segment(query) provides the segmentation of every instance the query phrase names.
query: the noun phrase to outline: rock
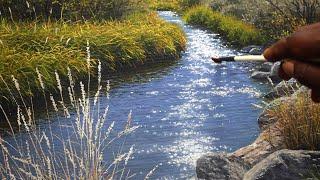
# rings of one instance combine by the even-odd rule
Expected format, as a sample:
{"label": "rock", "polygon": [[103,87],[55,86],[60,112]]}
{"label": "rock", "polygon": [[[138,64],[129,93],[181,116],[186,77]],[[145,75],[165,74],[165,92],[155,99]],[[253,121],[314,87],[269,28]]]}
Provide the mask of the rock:
{"label": "rock", "polygon": [[260,55],[262,54],[264,49],[263,48],[262,46],[250,45],[252,46],[248,46],[241,49],[240,52],[253,55]]}
{"label": "rock", "polygon": [[310,96],[311,92],[309,91],[311,91],[308,87],[304,86],[301,86],[299,89],[292,94],[292,97],[296,97],[301,94],[306,94]]}
{"label": "rock", "polygon": [[258,71],[267,72],[271,72],[272,67],[273,65],[274,64],[270,62],[266,62],[264,63],[263,63],[257,66],[256,69]]}
{"label": "rock", "polygon": [[282,81],[283,80],[279,77],[278,72],[280,68],[281,64],[281,62],[276,62],[276,64],[275,62],[271,68],[270,75],[271,80],[275,83],[278,83]]}
{"label": "rock", "polygon": [[270,126],[270,127],[265,130],[261,132],[257,139],[251,144],[240,149],[239,149],[231,154],[234,156],[240,158],[247,164],[251,166],[253,166],[265,158],[269,155],[276,151],[284,148],[284,142],[282,137],[278,129],[278,124],[277,122],[271,125]]}
{"label": "rock", "polygon": [[243,179],[246,180],[281,180],[285,179],[290,180],[295,180],[313,178],[319,172],[320,164],[320,151],[305,151],[301,150],[297,151],[291,150],[281,150],[272,154],[257,164],[251,169],[246,173]]}
{"label": "rock", "polygon": [[197,171],[197,177],[201,179],[212,180],[235,180],[242,179],[245,173],[246,172],[247,172],[249,168],[240,158],[232,157],[225,153],[211,153],[201,157],[201,158],[197,160],[196,173]]}
{"label": "rock", "polygon": [[267,81],[269,76],[272,74],[269,72],[255,71],[254,71],[251,76],[251,78],[256,80],[263,81]]}
{"label": "rock", "polygon": [[277,85],[269,92],[265,95],[263,97],[267,99],[273,99],[285,96],[289,96],[291,95],[300,88],[300,84],[294,79],[293,78],[288,81],[282,81]]}

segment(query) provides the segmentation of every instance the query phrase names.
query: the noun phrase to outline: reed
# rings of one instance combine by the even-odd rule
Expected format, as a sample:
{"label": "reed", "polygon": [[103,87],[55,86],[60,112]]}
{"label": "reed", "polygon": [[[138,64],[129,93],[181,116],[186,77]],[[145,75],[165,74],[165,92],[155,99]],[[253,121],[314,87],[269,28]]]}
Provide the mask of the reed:
{"label": "reed", "polygon": [[[48,124],[47,125],[48,129],[43,129],[37,125],[32,106],[24,104],[17,104],[16,119],[18,127],[13,126],[8,118],[7,121],[11,128],[8,133],[10,137],[0,137],[0,173],[2,178],[13,179],[116,179],[126,179],[131,176],[130,171],[125,168],[135,150],[133,145],[127,152],[119,151],[113,157],[105,157],[105,151],[109,148],[111,143],[135,131],[139,126],[132,126],[132,117],[130,112],[126,125],[123,130],[117,133],[114,129],[116,122],[108,122],[107,117],[109,107],[100,107],[100,95],[102,87],[101,80],[101,63],[98,63],[97,73],[93,73],[98,76],[97,89],[94,98],[91,98],[89,84],[75,84],[73,78],[71,70],[68,68],[68,76],[69,82],[68,87],[63,88],[61,82],[59,74],[56,72],[55,86],[59,89],[60,97],[55,97],[50,94],[50,101],[46,102],[48,107],[53,107],[54,113],[47,113]],[[91,74],[92,64],[90,57],[90,48],[88,45],[87,50],[87,74]],[[43,82],[43,75],[40,70],[36,70],[38,74],[38,80],[42,88],[47,87]],[[21,91],[19,81],[15,80],[15,86],[13,90],[9,86],[7,91]],[[80,97],[75,94],[75,89],[77,85],[81,91]],[[69,105],[66,104],[65,94],[69,94]],[[17,99],[21,98],[22,102],[28,101],[22,97],[14,97]],[[108,82],[106,89],[108,94],[110,88]],[[47,92],[42,91],[45,97]],[[68,93],[63,90],[68,88]],[[55,118],[57,122],[51,121]],[[19,133],[23,133],[23,138]],[[70,115],[71,110],[74,114]],[[10,142],[5,139],[11,139]],[[55,127],[55,131],[51,130]],[[119,146],[119,150],[123,148]]]}
{"label": "reed", "polygon": [[187,23],[201,26],[218,33],[223,37],[230,43],[234,45],[241,46],[256,44],[258,45],[266,42],[266,38],[252,25],[246,23],[231,16],[227,16],[213,10],[206,6],[194,6],[194,7],[187,9],[184,15],[184,18]]}

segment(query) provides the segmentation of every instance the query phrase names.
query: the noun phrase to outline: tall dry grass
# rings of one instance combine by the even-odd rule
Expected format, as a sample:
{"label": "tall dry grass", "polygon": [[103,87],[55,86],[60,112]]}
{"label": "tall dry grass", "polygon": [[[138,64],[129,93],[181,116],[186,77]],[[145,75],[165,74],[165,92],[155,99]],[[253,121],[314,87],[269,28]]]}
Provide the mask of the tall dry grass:
{"label": "tall dry grass", "polygon": [[282,101],[277,105],[269,110],[269,116],[276,119],[279,126],[278,128],[280,133],[284,140],[286,147],[290,149],[297,149],[316,150],[320,150],[320,105],[313,103],[310,97],[307,92],[298,94],[296,98],[292,98],[287,101]]}
{"label": "tall dry grass", "polygon": [[[109,107],[100,107],[100,100],[101,90],[104,89],[109,93],[110,87],[108,82],[106,89],[101,83],[101,62],[97,61],[97,89],[95,94],[90,94],[90,78],[93,60],[91,58],[91,53],[89,43],[86,49],[86,63],[88,79],[88,84],[80,83],[76,84],[71,71],[68,67],[68,87],[63,87],[59,74],[55,71],[55,84],[59,92],[60,96],[56,96],[50,95],[50,99],[46,102],[47,110],[47,121],[46,130],[36,125],[36,119],[34,116],[33,106],[29,106],[24,103],[25,99],[21,96],[14,96],[17,107],[16,116],[17,127],[15,127],[7,117],[7,121],[10,126],[9,132],[10,136],[0,137],[0,176],[5,179],[128,179],[131,175],[126,168],[128,162],[134,152],[133,145],[127,152],[119,151],[112,157],[105,157],[105,152],[113,142],[135,131],[139,126],[132,126],[132,118],[130,113],[126,124],[122,131],[118,132],[114,131],[115,122],[108,121],[107,116]],[[37,78],[44,96],[46,96],[46,90],[47,86],[44,82],[42,71],[36,68]],[[17,91],[18,95],[21,91],[19,81],[12,76],[15,87],[13,88],[7,87],[9,92]],[[81,92],[79,96],[76,95],[76,90],[78,86]],[[49,107],[51,107],[55,113],[49,113]],[[54,119],[58,119],[62,115],[60,120],[52,121]],[[69,104],[65,103],[68,97]],[[56,134],[58,129],[61,134]],[[22,105],[17,103],[22,101]],[[53,125],[58,123],[58,127]]]}

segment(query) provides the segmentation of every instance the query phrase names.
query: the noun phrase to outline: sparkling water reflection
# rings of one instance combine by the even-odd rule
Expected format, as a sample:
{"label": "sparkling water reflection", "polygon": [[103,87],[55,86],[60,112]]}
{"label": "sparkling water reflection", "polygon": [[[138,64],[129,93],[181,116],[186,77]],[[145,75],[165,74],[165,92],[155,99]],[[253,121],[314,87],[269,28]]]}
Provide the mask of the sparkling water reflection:
{"label": "sparkling water reflection", "polygon": [[[186,179],[195,178],[195,161],[202,155],[211,151],[232,151],[253,141],[258,133],[257,116],[260,110],[254,109],[252,104],[260,101],[259,96],[267,89],[266,85],[262,85],[249,79],[249,65],[240,63],[218,64],[211,63],[210,57],[214,55],[226,55],[237,54],[236,50],[226,47],[216,34],[184,24],[180,17],[171,12],[159,12],[159,15],[167,21],[179,24],[184,30],[188,39],[187,49],[184,53],[181,60],[166,67],[142,71],[129,76],[116,77],[111,79],[112,87],[109,100],[105,97],[101,97],[101,111],[109,105],[110,109],[108,121],[115,121],[117,129],[122,129],[126,121],[128,112],[133,111],[133,124],[141,126],[136,132],[127,137],[125,143],[121,142],[114,145],[110,152],[105,152],[105,158],[109,160],[113,150],[117,151],[120,144],[125,153],[134,143],[135,153],[127,167],[133,175],[133,179],[142,179],[154,166],[159,165],[151,179]],[[56,119],[57,124],[63,124],[68,121]],[[60,128],[53,128],[53,130],[58,132]],[[40,125],[45,129],[47,124]]]}

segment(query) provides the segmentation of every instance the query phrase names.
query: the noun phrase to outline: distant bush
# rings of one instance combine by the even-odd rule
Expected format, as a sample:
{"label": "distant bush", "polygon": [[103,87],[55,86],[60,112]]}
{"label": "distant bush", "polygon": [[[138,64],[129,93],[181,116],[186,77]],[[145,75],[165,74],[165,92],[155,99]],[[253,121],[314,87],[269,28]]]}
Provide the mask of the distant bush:
{"label": "distant bush", "polygon": [[145,5],[144,0],[80,0],[82,1],[74,0],[10,0],[0,0],[0,7],[1,17],[17,20],[36,19],[46,19],[44,20],[53,19],[59,20],[61,19],[72,20],[95,19],[103,19],[118,18],[131,12],[134,11],[143,9]]}
{"label": "distant bush", "polygon": [[261,35],[258,29],[256,29],[253,25],[247,24],[242,21],[230,16],[225,16],[218,12],[212,11],[209,7],[201,6],[198,6],[188,9],[185,14],[184,17],[185,21],[190,24],[199,25],[207,28],[215,32],[219,33],[229,42],[235,45],[242,46],[253,44],[263,44],[265,41],[265,37]]}

